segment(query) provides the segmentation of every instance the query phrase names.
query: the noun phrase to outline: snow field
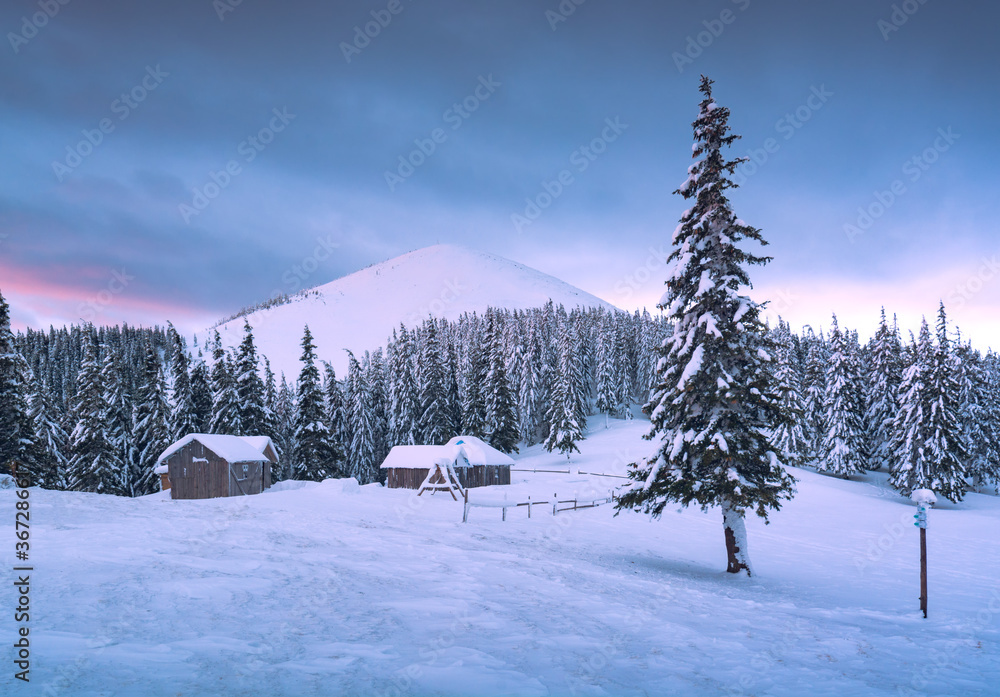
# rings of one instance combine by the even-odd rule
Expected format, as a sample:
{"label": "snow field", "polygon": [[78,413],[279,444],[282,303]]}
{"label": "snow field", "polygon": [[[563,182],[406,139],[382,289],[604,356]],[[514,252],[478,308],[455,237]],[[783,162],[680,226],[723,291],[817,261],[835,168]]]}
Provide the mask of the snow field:
{"label": "snow field", "polygon": [[[884,475],[874,474],[851,482],[797,469],[798,493],[766,526],[755,518],[747,520],[754,579],[727,575],[720,511],[667,510],[659,521],[606,506],[552,516],[547,506],[509,511],[506,523],[497,509],[475,508],[462,525],[462,505],[441,493],[431,497],[343,480],[280,483],[260,497],[171,502],[163,493],[138,499],[32,489],[33,689],[66,695],[753,695],[996,695],[1000,689],[1000,499],[971,493],[961,505],[945,504],[929,512],[929,620],[918,613],[917,533],[912,524],[913,505],[884,486]],[[630,460],[653,451],[656,444],[640,439],[649,423],[614,421],[606,431],[602,418],[568,464],[573,471],[619,473]],[[509,497],[607,489],[622,480],[577,475],[516,473]],[[567,459],[532,446],[515,458],[519,468],[566,469]],[[13,510],[13,491],[0,491],[0,506]],[[500,495],[497,487],[472,492],[487,499]],[[0,602],[9,607],[12,591],[5,585]]]}

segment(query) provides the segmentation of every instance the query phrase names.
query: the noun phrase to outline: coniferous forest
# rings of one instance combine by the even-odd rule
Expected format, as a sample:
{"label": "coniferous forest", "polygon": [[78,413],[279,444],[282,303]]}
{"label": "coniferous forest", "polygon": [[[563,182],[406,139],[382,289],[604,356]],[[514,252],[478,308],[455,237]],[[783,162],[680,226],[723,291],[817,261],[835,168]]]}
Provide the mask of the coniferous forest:
{"label": "coniferous forest", "polygon": [[[665,318],[596,309],[569,311],[553,304],[527,311],[492,309],[451,321],[429,318],[416,327],[399,326],[383,348],[350,358],[348,374],[338,377],[322,357],[334,347],[315,347],[306,327],[299,375],[275,375],[266,357],[257,353],[249,324],[241,345],[226,351],[215,338],[189,346],[172,326],[149,328],[80,326],[12,334],[7,303],[0,301],[0,463],[16,462],[41,487],[133,496],[151,493],[160,488],[153,471],[158,455],[172,442],[191,432],[271,436],[281,454],[275,480],[355,476],[362,484],[380,480],[380,464],[393,444],[442,444],[456,434],[478,435],[507,453],[538,442],[571,458],[589,423],[599,426],[606,417],[631,418],[649,399],[661,345],[672,333]],[[840,327],[834,315],[827,330],[793,333],[785,322],[766,329],[775,351],[774,377],[785,419],[774,436],[790,463],[845,477],[871,470],[889,471],[891,485],[905,493],[926,486],[957,502],[969,488],[996,493],[1000,477],[1000,355],[977,351],[949,325],[943,304],[934,320],[904,338],[895,323],[883,314],[872,339],[861,345],[857,331]]]}

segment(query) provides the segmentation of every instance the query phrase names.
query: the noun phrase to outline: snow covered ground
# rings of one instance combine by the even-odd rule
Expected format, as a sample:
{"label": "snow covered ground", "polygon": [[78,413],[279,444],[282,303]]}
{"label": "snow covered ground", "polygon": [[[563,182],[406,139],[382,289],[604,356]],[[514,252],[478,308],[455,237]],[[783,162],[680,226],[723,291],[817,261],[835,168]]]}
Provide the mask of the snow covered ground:
{"label": "snow covered ground", "polygon": [[[259,497],[173,502],[160,494],[133,500],[100,495],[32,490],[32,685],[14,690],[10,663],[0,678],[2,694],[74,695],[637,695],[998,695],[1000,686],[1000,499],[977,494],[929,513],[930,618],[918,613],[918,537],[911,504],[884,487],[882,475],[849,482],[799,470],[798,495],[766,525],[749,521],[750,551],[757,576],[749,580],[726,575],[721,513],[670,510],[658,521],[605,506],[553,516],[545,506],[509,511],[506,523],[497,508],[472,508],[469,524],[461,523],[462,505],[439,493],[432,498],[340,480],[313,483],[285,482]],[[640,438],[649,424],[597,419],[570,468],[613,473],[654,446]],[[600,493],[622,480],[581,475],[516,473],[508,498]],[[566,469],[567,458],[532,447],[517,458],[519,468]],[[0,594],[7,625],[15,602],[10,582]],[[13,521],[14,491],[2,490],[0,506]],[[11,568],[13,542],[4,545],[3,562]],[[478,489],[482,500],[501,495]]]}

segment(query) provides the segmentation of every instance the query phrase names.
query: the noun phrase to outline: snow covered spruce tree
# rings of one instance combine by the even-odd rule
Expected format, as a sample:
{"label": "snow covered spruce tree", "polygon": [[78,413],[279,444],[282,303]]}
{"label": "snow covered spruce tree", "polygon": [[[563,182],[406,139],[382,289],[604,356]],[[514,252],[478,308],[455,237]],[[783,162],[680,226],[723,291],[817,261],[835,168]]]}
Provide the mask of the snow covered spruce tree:
{"label": "snow covered spruce tree", "polygon": [[745,265],[764,265],[770,258],[756,256],[737,246],[743,239],[766,244],[759,231],[735,217],[724,191],[735,186],[730,177],[742,159],[724,160],[721,150],[740,137],[729,133],[729,111],[712,99],[710,79],[702,77],[700,89],[704,96],[694,128],[693,157],[698,158],[677,193],[694,202],[673,234],[672,269],[660,304],[675,328],[660,350],[656,385],[644,411],[651,416],[652,428],[646,438],[660,438],[661,448],[650,460],[630,465],[629,476],[635,482],[625,488],[618,500],[618,509],[637,509],[658,518],[669,501],[722,509],[729,573],[752,574],[747,545],[744,516],[750,510],[766,520],[769,508],[775,510],[794,493],[794,479],[785,472],[782,453],[769,437],[789,417],[782,413],[773,375],[774,365],[759,305],[738,291],[751,283]]}
{"label": "snow covered spruce tree", "polygon": [[245,319],[244,338],[239,347],[235,363],[234,380],[238,400],[239,422],[240,430],[238,435],[262,435],[273,436],[274,426],[273,415],[265,404],[265,386],[259,372],[259,363],[250,324]]}
{"label": "snow covered spruce tree", "polygon": [[997,424],[990,415],[988,385],[981,355],[968,344],[963,344],[960,336],[956,341],[955,354],[957,361],[959,387],[958,408],[963,443],[968,456],[962,466],[975,487],[981,487],[989,478],[992,463],[998,461],[998,451]]}
{"label": "snow covered spruce tree", "polygon": [[347,444],[348,466],[346,474],[355,478],[362,484],[366,484],[378,481],[380,460],[378,452],[378,440],[376,431],[374,401],[371,386],[366,372],[352,352],[347,351],[349,359],[348,375],[345,384],[345,407],[347,418],[347,430],[352,436]]}
{"label": "snow covered spruce tree", "polygon": [[65,454],[67,450],[68,435],[63,428],[53,406],[48,386],[44,381],[40,381],[30,399],[30,413],[35,433],[37,448],[37,466],[32,472],[34,482],[43,488],[63,490],[67,487],[66,479],[68,468],[68,461]]}
{"label": "snow covered spruce tree", "polygon": [[35,438],[28,400],[29,369],[25,360],[15,347],[13,334],[11,330],[9,306],[0,294],[0,473],[8,473],[14,463],[26,468],[30,481],[41,472],[35,472],[32,466]]}
{"label": "snow covered spruce tree", "polygon": [[597,356],[597,397],[595,405],[597,411],[605,415],[605,427],[609,428],[608,417],[616,413],[618,402],[616,395],[614,379],[615,375],[615,368],[613,339],[608,336],[609,332],[603,331],[608,325],[606,318],[602,325],[602,332],[598,339]]}
{"label": "snow covered spruce tree", "polygon": [[324,405],[324,411],[327,424],[333,439],[339,443],[345,443],[349,432],[346,400],[343,387],[337,377],[334,369],[329,362],[324,361],[323,383]]}
{"label": "snow covered spruce tree", "polygon": [[145,346],[144,369],[136,395],[134,422],[134,437],[136,454],[129,463],[130,467],[126,482],[126,496],[141,496],[159,490],[159,483],[154,471],[159,456],[171,443],[169,425],[170,409],[166,399],[166,391],[160,362],[151,343],[147,341]]}
{"label": "snow covered spruce tree", "polygon": [[229,357],[222,347],[220,336],[216,330],[213,343],[213,357],[214,361],[211,373],[212,401],[212,412],[210,424],[210,433],[224,435],[239,435],[241,432],[239,399]]}
{"label": "snow covered spruce tree", "polygon": [[387,357],[389,440],[390,445],[416,445],[418,408],[419,403],[414,368],[413,346],[409,331],[401,324],[398,336],[394,333],[394,339],[388,346]]}
{"label": "snow covered spruce tree", "polygon": [[862,425],[858,415],[861,409],[857,392],[857,378],[847,340],[834,315],[830,336],[830,357],[826,375],[825,418],[826,432],[823,439],[823,456],[816,462],[817,470],[847,478],[852,474],[859,474],[865,471],[865,457]]}
{"label": "snow covered spruce tree", "polygon": [[208,370],[199,349],[190,372],[192,400],[194,405],[195,419],[194,432],[203,433],[210,433],[213,400]]}
{"label": "snow covered spruce tree", "polygon": [[517,444],[520,439],[517,422],[516,405],[505,364],[505,352],[502,334],[502,328],[496,317],[497,313],[488,311],[486,345],[487,352],[486,395],[486,416],[485,423],[489,444],[505,453],[518,452]]}
{"label": "snow covered spruce tree", "polygon": [[803,340],[806,346],[806,354],[803,373],[804,409],[803,427],[808,444],[808,448],[805,459],[805,464],[815,465],[823,454],[823,446],[826,429],[825,419],[826,369],[828,362],[828,352],[822,332],[818,338],[810,326]]}
{"label": "snow covered spruce tree", "polygon": [[117,483],[122,467],[122,463],[109,436],[105,423],[106,411],[105,393],[101,383],[101,366],[96,333],[91,325],[83,330],[80,367],[77,377],[75,399],[71,416],[74,426],[69,438],[70,464],[69,487],[75,490],[102,493],[119,493]]}
{"label": "snow covered spruce tree", "polygon": [[475,329],[468,349],[464,385],[464,389],[461,396],[462,434],[483,438],[486,438],[486,408],[485,397],[483,393],[486,388],[486,380],[488,368],[488,359],[482,338]]}
{"label": "snow covered spruce tree", "polygon": [[958,402],[960,391],[954,357],[951,351],[944,308],[942,303],[937,326],[938,342],[933,344],[926,320],[922,322],[913,362],[905,372],[900,388],[900,409],[894,424],[893,448],[895,457],[888,483],[905,495],[910,495],[915,489],[927,488],[955,502],[963,498],[966,485],[963,463],[968,457],[963,441],[961,425],[958,416]]}
{"label": "snow covered spruce tree", "polygon": [[798,466],[805,463],[810,447],[803,425],[804,405],[802,396],[800,375],[796,362],[789,325],[779,320],[779,325],[774,333],[775,349],[777,390],[781,397],[781,408],[790,418],[777,427],[773,434],[773,441],[784,453],[788,464]]}
{"label": "snow covered spruce tree", "polygon": [[524,364],[522,368],[518,399],[519,431],[528,447],[537,441],[537,435],[542,419],[543,406],[541,401],[543,386],[543,350],[535,321],[529,321],[523,356]]}
{"label": "snow covered spruce tree", "polygon": [[199,421],[195,404],[190,372],[190,361],[182,338],[172,325],[168,323],[168,333],[170,364],[172,379],[172,404],[168,423],[171,442],[178,440],[189,434],[199,432]]}
{"label": "snow covered spruce tree", "polygon": [[994,493],[1000,493],[1000,356],[990,351],[982,360],[982,377],[981,412],[984,423],[989,426],[986,430],[989,441],[984,457],[976,457],[973,466],[967,473],[973,480],[973,484],[981,489],[988,488]]}
{"label": "snow covered spruce tree", "polygon": [[319,372],[315,364],[315,347],[310,330],[306,325],[302,342],[302,354],[300,359],[303,364],[297,386],[296,411],[292,476],[296,479],[317,481],[341,475],[340,466],[343,460],[343,455],[325,422],[323,395],[321,391]]}
{"label": "snow covered spruce tree", "polygon": [[548,434],[543,446],[550,452],[557,449],[569,458],[572,451],[580,452],[576,443],[584,438],[584,430],[586,418],[583,408],[581,392],[577,378],[578,374],[578,357],[574,350],[573,329],[568,321],[561,321],[558,328],[559,346],[559,367],[554,379],[546,419],[548,426]]}
{"label": "snow covered spruce tree", "polygon": [[278,468],[272,471],[273,481],[280,481],[294,476],[292,469],[292,462],[295,449],[295,427],[296,411],[294,401],[294,393],[282,371],[280,385],[277,392],[275,407],[277,445],[280,451]]}
{"label": "snow covered spruce tree", "polygon": [[894,320],[893,327],[888,326],[883,308],[879,328],[873,338],[871,352],[871,362],[867,381],[867,410],[865,418],[869,433],[868,438],[871,448],[869,468],[873,470],[883,469],[887,471],[891,468],[893,458],[891,444],[893,420],[898,409],[898,395],[901,367],[901,346],[898,329]]}
{"label": "snow covered spruce tree", "polygon": [[419,444],[440,445],[446,443],[452,436],[455,429],[448,403],[446,368],[437,336],[437,329],[434,320],[427,320],[425,324],[425,328],[422,338],[417,378],[418,382],[418,405],[419,415],[417,424]]}

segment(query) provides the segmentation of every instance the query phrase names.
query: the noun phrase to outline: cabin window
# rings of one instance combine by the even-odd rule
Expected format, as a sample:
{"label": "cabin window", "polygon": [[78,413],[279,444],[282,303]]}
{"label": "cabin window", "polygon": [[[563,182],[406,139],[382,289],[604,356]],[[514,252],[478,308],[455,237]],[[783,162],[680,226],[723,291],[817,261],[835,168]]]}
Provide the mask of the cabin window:
{"label": "cabin window", "polygon": [[187,472],[187,468],[188,467],[184,466],[182,468],[182,477],[186,477],[188,476]]}
{"label": "cabin window", "polygon": [[242,467],[244,478],[248,474],[249,468],[248,464],[243,464]]}

